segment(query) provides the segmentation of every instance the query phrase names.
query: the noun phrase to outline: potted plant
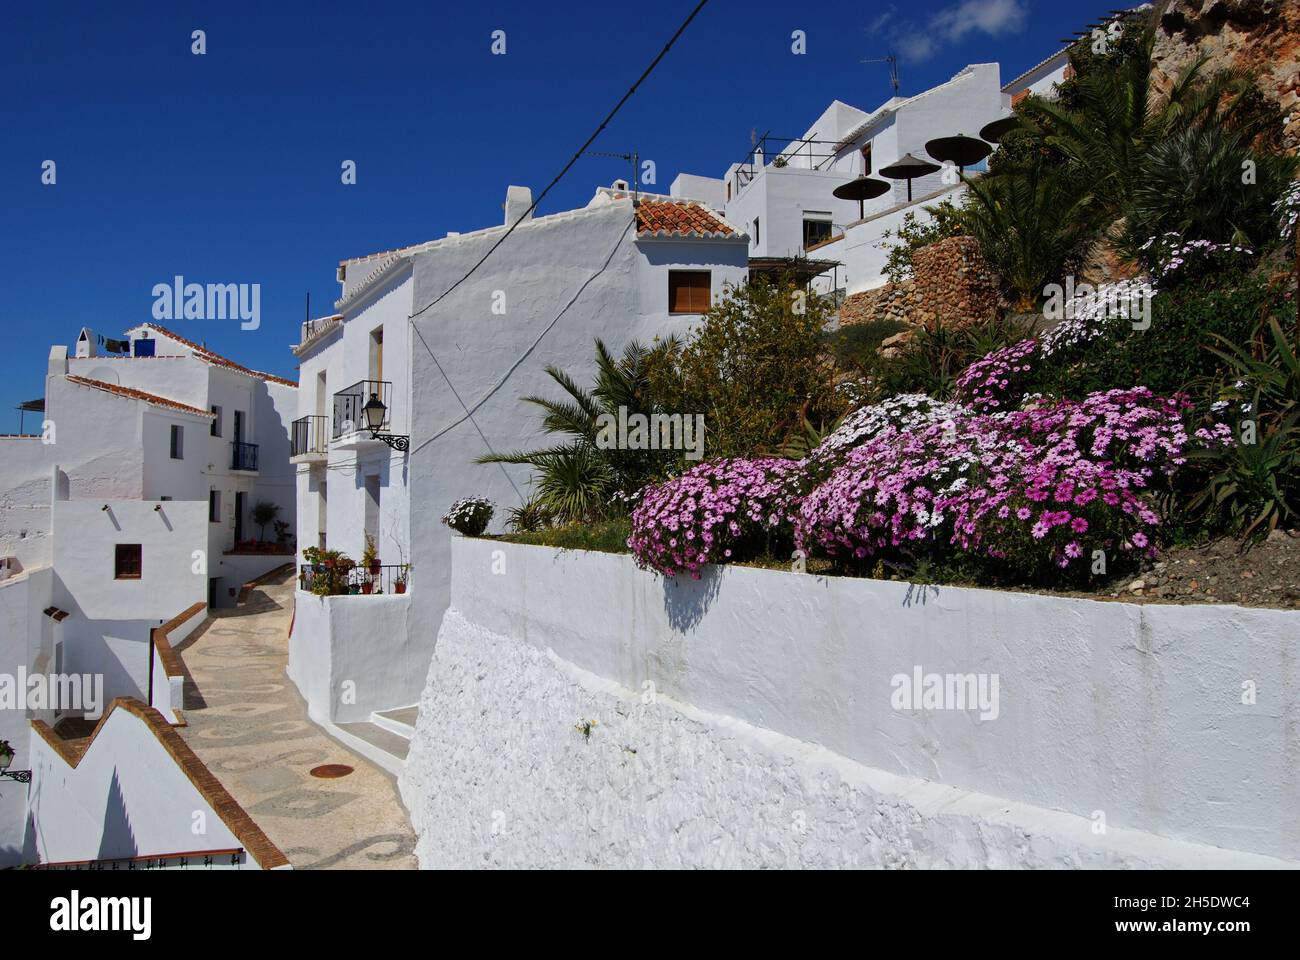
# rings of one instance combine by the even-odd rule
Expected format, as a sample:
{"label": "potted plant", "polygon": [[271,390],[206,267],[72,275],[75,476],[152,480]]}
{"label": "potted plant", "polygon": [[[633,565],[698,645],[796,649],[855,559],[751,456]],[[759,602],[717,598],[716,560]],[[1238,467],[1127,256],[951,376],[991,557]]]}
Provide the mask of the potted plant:
{"label": "potted plant", "polygon": [[380,574],[382,567],[381,561],[378,556],[376,544],[373,537],[367,532],[365,535],[365,544],[362,557],[361,564],[372,576],[376,576]]}
{"label": "potted plant", "polygon": [[0,740],[0,770],[8,769],[14,758],[14,751],[8,740]]}
{"label": "potted plant", "polygon": [[404,594],[406,591],[408,572],[410,568],[408,564],[401,564],[398,568],[396,575],[393,582],[393,586],[395,594]]}

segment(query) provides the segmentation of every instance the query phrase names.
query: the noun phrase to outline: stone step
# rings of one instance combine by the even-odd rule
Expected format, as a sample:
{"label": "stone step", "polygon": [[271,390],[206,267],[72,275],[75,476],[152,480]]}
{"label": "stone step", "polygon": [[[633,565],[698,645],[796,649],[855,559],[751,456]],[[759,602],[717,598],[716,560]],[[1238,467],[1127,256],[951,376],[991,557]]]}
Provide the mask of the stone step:
{"label": "stone step", "polygon": [[399,763],[404,762],[410,747],[410,740],[371,722],[337,723],[339,729],[388,755]]}
{"label": "stone step", "polygon": [[377,711],[371,714],[371,723],[409,741],[413,737],[418,716],[418,704],[385,711]]}

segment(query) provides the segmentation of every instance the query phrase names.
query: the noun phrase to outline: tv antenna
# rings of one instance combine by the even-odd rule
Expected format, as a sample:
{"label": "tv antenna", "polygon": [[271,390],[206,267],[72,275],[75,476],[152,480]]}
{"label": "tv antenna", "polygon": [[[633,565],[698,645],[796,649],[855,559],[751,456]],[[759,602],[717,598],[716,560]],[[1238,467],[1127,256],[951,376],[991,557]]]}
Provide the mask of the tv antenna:
{"label": "tv antenna", "polygon": [[639,153],[635,151],[628,153],[622,153],[591,150],[587,150],[584,155],[589,156],[624,160],[631,165],[631,176],[629,183],[632,194],[634,206],[639,203]]}
{"label": "tv antenna", "polygon": [[890,68],[890,76],[892,88],[895,95],[898,95],[900,88],[897,55],[891,51],[885,58],[867,59],[859,62],[866,64],[879,63],[887,63]]}

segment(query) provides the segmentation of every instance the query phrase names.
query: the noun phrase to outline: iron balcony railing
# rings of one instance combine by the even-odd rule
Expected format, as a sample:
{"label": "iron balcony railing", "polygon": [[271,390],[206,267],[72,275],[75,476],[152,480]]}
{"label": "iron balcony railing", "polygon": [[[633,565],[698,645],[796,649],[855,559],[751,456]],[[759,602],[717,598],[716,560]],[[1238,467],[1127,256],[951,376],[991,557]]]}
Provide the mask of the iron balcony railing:
{"label": "iron balcony railing", "polygon": [[392,385],[390,381],[364,380],[334,394],[332,439],[337,439],[352,433],[368,429],[363,409],[372,395],[377,396],[387,410],[381,430],[387,431],[390,426]]}
{"label": "iron balcony railing", "polygon": [[358,565],[350,567],[325,564],[301,564],[299,585],[302,590],[313,592],[318,586],[322,595],[362,595],[403,594],[407,592],[411,570],[410,565],[380,565],[365,567]]}
{"label": "iron balcony railing", "polygon": [[291,456],[295,457],[310,454],[327,454],[329,437],[328,430],[328,418],[322,415],[300,417],[291,424]]}
{"label": "iron balcony railing", "polygon": [[243,471],[258,471],[258,445],[253,443],[231,442],[232,456],[231,469]]}

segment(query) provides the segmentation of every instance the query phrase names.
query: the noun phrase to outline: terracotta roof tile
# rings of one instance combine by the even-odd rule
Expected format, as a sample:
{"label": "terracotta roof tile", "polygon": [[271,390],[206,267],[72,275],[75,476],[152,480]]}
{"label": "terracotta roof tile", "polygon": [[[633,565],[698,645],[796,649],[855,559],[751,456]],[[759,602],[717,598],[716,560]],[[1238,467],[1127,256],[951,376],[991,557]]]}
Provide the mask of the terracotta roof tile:
{"label": "terracotta roof tile", "polygon": [[648,200],[642,199],[637,208],[637,235],[676,236],[732,237],[737,236],[733,228],[702,205],[684,201]]}
{"label": "terracotta roof tile", "polygon": [[205,347],[155,323],[143,323],[142,326],[162,334],[192,349],[200,359],[264,380],[294,387],[299,385],[294,381],[249,368],[214,352]]}
{"label": "terracotta roof tile", "polygon": [[65,378],[70,382],[100,390],[130,399],[134,399],[196,415],[211,418],[215,417],[214,413],[183,403],[140,390],[73,375],[69,375]]}

